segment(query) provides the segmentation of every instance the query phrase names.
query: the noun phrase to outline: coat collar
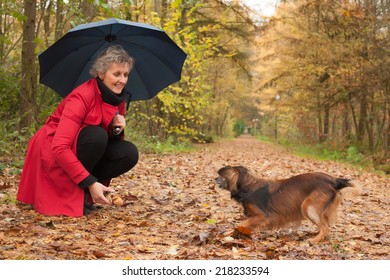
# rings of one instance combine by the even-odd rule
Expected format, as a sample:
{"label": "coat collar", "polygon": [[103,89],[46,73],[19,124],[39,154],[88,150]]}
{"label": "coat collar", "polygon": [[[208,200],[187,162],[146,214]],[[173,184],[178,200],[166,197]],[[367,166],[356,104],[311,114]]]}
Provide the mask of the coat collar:
{"label": "coat collar", "polygon": [[117,106],[125,100],[126,96],[125,90],[121,90],[123,91],[119,94],[116,94],[107,87],[99,77],[96,77],[97,85],[102,95],[103,102],[107,103],[114,106]]}

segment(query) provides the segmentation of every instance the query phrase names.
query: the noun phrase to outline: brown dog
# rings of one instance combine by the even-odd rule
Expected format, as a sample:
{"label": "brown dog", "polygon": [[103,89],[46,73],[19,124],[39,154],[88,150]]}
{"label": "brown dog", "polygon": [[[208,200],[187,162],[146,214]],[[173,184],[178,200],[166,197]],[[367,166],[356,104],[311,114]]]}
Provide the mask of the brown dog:
{"label": "brown dog", "polygon": [[250,234],[255,227],[270,228],[278,228],[292,224],[299,224],[301,220],[308,219],[320,228],[318,235],[308,241],[314,243],[321,241],[328,234],[330,223],[334,221],[337,215],[337,208],[341,201],[340,190],[347,187],[356,187],[349,179],[335,178],[324,173],[306,173],[282,180],[264,180],[251,175],[246,167],[238,166],[228,166],[221,168],[218,172],[219,176],[215,181],[221,188],[230,191],[232,198],[243,205],[245,214],[248,218],[235,229],[245,235]]}

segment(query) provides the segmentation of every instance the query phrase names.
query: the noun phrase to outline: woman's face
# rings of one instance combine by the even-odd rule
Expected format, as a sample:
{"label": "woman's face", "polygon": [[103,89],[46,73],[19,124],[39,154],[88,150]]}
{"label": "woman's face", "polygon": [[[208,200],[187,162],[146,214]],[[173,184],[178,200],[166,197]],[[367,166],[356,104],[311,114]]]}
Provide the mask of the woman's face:
{"label": "woman's face", "polygon": [[129,70],[130,72],[130,67],[127,63],[121,64],[116,63],[112,63],[109,67],[105,73],[98,72],[98,76],[108,88],[116,94],[120,94],[125,86],[128,80]]}

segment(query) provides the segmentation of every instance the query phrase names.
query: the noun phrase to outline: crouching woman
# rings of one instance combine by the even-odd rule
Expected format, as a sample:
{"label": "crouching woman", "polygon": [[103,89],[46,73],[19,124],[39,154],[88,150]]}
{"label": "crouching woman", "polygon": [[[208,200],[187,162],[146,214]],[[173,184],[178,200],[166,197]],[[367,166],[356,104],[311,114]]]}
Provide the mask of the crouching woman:
{"label": "crouching woman", "polygon": [[65,97],[53,113],[29,141],[24,165],[21,176],[17,197],[20,202],[32,205],[37,212],[47,215],[63,215],[76,217],[88,214],[94,208],[92,203],[111,204],[103,194],[114,191],[109,185],[111,179],[131,170],[138,162],[138,151],[134,143],[124,140],[125,116],[125,86],[134,61],[121,46],[116,45],[108,48],[101,52],[94,62],[90,72],[93,77],[76,88]]}

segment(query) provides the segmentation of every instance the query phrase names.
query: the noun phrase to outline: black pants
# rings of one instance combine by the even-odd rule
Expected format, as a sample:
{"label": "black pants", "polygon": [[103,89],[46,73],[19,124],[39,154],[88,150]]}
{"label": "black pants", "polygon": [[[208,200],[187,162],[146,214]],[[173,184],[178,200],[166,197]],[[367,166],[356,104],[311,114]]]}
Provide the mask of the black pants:
{"label": "black pants", "polygon": [[138,149],[133,143],[120,139],[109,139],[106,131],[102,128],[98,126],[89,126],[81,129],[77,142],[77,157],[84,166],[91,174],[97,178],[99,182],[104,182],[110,179],[118,176],[130,170],[137,164],[139,156]]}

